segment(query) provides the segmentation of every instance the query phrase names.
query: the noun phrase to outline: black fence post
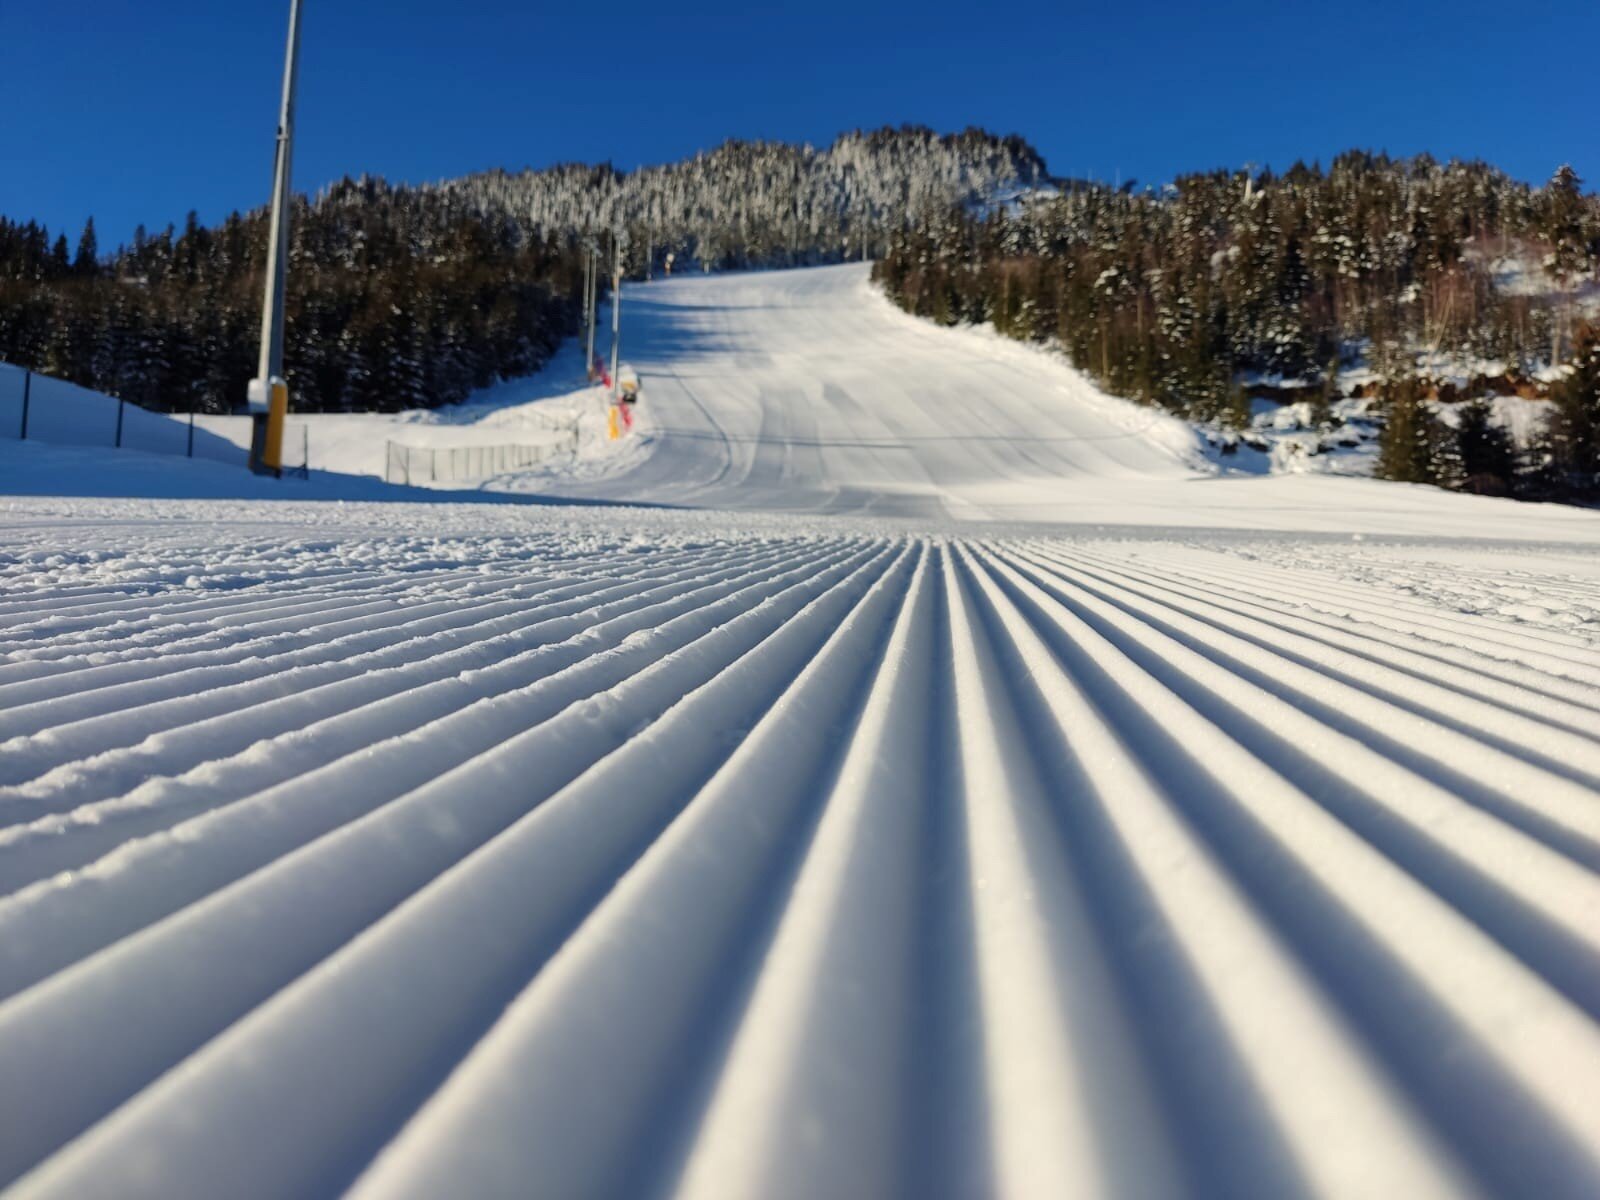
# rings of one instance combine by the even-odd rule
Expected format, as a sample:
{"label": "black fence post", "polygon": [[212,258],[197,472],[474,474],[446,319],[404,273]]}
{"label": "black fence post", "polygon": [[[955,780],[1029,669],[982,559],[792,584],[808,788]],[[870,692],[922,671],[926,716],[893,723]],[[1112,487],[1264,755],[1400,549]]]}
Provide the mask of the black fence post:
{"label": "black fence post", "polygon": [[31,390],[31,370],[25,370],[21,421],[20,440],[26,440],[28,424]]}
{"label": "black fence post", "polygon": [[118,401],[117,419],[116,426],[114,447],[120,449],[122,445],[123,436],[124,406],[125,402],[123,398],[119,396]]}

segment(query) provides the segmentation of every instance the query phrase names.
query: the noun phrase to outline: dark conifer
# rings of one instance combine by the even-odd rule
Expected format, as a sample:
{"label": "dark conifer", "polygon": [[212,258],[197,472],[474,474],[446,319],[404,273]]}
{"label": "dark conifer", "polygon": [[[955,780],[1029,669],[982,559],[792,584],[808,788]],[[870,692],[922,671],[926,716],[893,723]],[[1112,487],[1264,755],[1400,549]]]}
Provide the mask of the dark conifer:
{"label": "dark conifer", "polygon": [[1457,406],[1449,482],[1462,490],[1480,494],[1506,496],[1514,492],[1517,474],[1517,452],[1508,430],[1494,421],[1491,409],[1481,400]]}
{"label": "dark conifer", "polygon": [[1385,406],[1385,420],[1379,444],[1379,458],[1375,474],[1380,478],[1400,482],[1432,484],[1440,481],[1442,440],[1439,424],[1420,395],[1416,380],[1409,378],[1395,384]]}
{"label": "dark conifer", "polygon": [[1571,372],[1554,391],[1555,409],[1550,432],[1553,467],[1560,483],[1576,493],[1591,497],[1600,492],[1600,327],[1589,326],[1579,331]]}
{"label": "dark conifer", "polygon": [[79,241],[73,267],[76,274],[81,277],[92,278],[97,274],[99,256],[98,245],[93,218],[87,220]]}

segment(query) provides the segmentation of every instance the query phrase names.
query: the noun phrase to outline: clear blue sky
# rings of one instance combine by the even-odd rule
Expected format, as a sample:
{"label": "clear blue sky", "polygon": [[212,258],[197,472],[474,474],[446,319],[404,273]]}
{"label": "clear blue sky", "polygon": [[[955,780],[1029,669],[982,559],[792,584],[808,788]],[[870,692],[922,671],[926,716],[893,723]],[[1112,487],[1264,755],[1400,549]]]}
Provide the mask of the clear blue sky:
{"label": "clear blue sky", "polygon": [[[421,182],[491,167],[610,160],[623,167],[674,159],[734,136],[825,142],[842,129],[914,122],[948,130],[975,124],[1028,137],[1056,173],[1157,182],[1189,169],[1326,159],[1349,146],[1489,159],[1522,178],[1541,182],[1562,161],[1572,161],[1591,188],[1600,183],[1600,86],[1592,71],[1600,34],[1600,0],[1427,0],[1211,0],[1201,3],[1142,0],[1009,0],[1005,4],[815,0],[802,4],[690,2],[543,3],[536,0],[307,0],[296,187],[307,191],[349,172]],[[142,222],[155,231],[195,208],[206,222],[265,199],[288,0],[0,0],[5,49],[0,75],[0,213],[76,230],[94,213],[106,249]]]}

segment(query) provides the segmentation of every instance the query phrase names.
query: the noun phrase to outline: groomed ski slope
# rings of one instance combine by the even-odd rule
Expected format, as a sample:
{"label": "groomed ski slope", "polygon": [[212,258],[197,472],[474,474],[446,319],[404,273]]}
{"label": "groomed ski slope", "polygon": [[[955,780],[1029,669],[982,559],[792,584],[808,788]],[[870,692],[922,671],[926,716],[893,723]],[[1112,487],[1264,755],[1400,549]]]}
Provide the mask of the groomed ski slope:
{"label": "groomed ski slope", "polygon": [[1020,509],[1049,497],[1064,480],[1182,478],[1190,474],[1194,437],[1182,423],[1103,397],[1075,374],[1034,353],[1009,353],[997,341],[984,346],[905,316],[870,290],[867,268],[855,265],[822,269],[668,279],[625,289],[624,351],[644,380],[648,451],[643,462],[623,462],[623,473],[579,484],[572,494],[717,508],[970,517],[1017,516]]}
{"label": "groomed ski slope", "polygon": [[1507,537],[1600,541],[1596,515],[1560,507],[1515,505],[1362,480],[1315,475],[1266,477],[1220,472],[1192,427],[1176,418],[1108,396],[1057,357],[983,331],[943,329],[901,313],[872,288],[867,267],[854,264],[816,269],[664,279],[624,288],[624,358],[636,366],[645,385],[637,436],[618,453],[587,459],[571,470],[503,477],[490,486],[543,496],[724,510],[913,517],[938,521],[1073,524]]}
{"label": "groomed ski slope", "polygon": [[[1049,360],[969,334],[906,325],[849,270],[655,283],[638,363],[649,395],[637,449],[585,477],[532,475],[509,485],[619,500],[678,481],[680,511],[635,508],[26,497],[0,502],[0,1177],[17,1197],[728,1197],[1595,1196],[1600,1175],[1600,515],[1351,480],[1212,478],[1169,429],[1099,440],[1134,416]],[[869,418],[815,381],[869,398],[879,377],[836,345],[872,322],[929,346],[927,368],[897,349],[881,369],[909,399]],[[1020,427],[958,451],[1012,410],[1064,433],[1035,450]],[[925,441],[877,430],[918,395]],[[990,359],[1027,374],[986,389]],[[760,381],[800,379],[788,400]]]}

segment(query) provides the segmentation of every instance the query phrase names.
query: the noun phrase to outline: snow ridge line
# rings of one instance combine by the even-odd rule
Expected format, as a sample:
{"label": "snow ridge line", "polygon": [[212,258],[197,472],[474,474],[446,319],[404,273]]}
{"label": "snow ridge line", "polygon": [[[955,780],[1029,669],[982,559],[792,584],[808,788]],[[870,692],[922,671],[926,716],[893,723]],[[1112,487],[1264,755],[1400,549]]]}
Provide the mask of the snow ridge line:
{"label": "snow ridge line", "polygon": [[[1600,713],[1592,684],[1600,684],[1600,672],[1593,672],[1588,685],[1551,674],[1553,667],[1571,667],[1566,660],[1543,654],[1522,652],[1478,637],[1451,642],[1430,635],[1431,626],[1410,622],[1383,622],[1382,611],[1328,601],[1320,596],[1296,592],[1291,581],[1262,573],[1206,571],[1188,563],[1181,573],[1191,594],[1247,603],[1269,600],[1260,610],[1282,616],[1291,608],[1297,621],[1348,636],[1347,644],[1373,643],[1369,651],[1385,655],[1380,646],[1402,650],[1411,661],[1422,659],[1461,668],[1481,684],[1512,685],[1523,694],[1561,703],[1586,713]],[[1151,583],[1173,581],[1172,570],[1155,571],[1151,558],[1142,556],[1143,568],[1100,554],[1081,553],[1081,560],[1115,568]]]}
{"label": "snow ridge line", "polygon": [[1531,963],[1594,1016],[1600,1019],[1600,926],[1584,917],[1600,911],[1600,879],[1576,862],[1353,737],[1323,725],[1300,704],[1260,685],[1248,672],[1240,672],[1112,604],[1050,562],[1018,554],[1007,559],[1061,605],[1119,645],[1123,653],[1227,732],[1232,740],[1329,811],[1499,939],[1508,950]]}
{"label": "snow ridge line", "polygon": [[[258,598],[238,599],[241,582],[219,571],[223,566],[242,567],[250,588],[315,587],[328,593],[371,590],[375,564],[355,565],[332,570],[296,571],[263,569],[263,564],[278,560],[259,551],[253,555],[222,562],[204,556],[170,569],[170,578],[157,581],[130,581],[124,585],[85,589],[75,594],[84,602],[52,606],[49,613],[14,627],[11,633],[37,631],[39,637],[82,633],[103,627],[104,619],[118,612],[148,612],[151,600],[163,597],[171,601],[161,616],[223,615],[253,608]],[[0,616],[38,613],[38,596],[24,598],[0,606]],[[432,577],[447,577],[459,569],[445,566],[424,570],[408,566],[405,579],[425,583]],[[185,586],[187,579],[203,575],[219,576],[217,591],[194,593]],[[286,562],[293,562],[294,545],[280,545],[271,549]],[[282,595],[268,590],[269,598]]]}
{"label": "snow ridge line", "polygon": [[[1239,664],[1245,671],[1305,709],[1318,712],[1323,726],[1352,731],[1361,743],[1384,747],[1384,756],[1401,760],[1414,770],[1592,866],[1600,864],[1600,808],[1593,803],[1595,788],[1539,765],[1535,755],[1509,753],[1497,739],[1477,736],[1429,710],[1426,689],[1418,696],[1391,692],[1367,673],[1350,676],[1291,650],[1279,650],[1274,639],[1251,632],[1249,621],[1222,621],[1213,613],[1181,602],[1150,598],[1142,587],[1103,581],[1092,570],[1068,567],[1077,583],[1147,623],[1176,633],[1178,640],[1220,660]],[[1565,738],[1563,729],[1545,728],[1545,738]]]}
{"label": "snow ridge line", "polygon": [[[387,627],[400,635],[373,643],[358,654],[300,664],[290,673],[281,660],[270,663],[271,671],[188,695],[153,700],[129,710],[90,716],[5,744],[9,765],[0,778],[23,781],[17,799],[36,797],[40,789],[27,785],[62,764],[77,762],[68,782],[81,787],[86,773],[113,748],[132,746],[184,725],[191,733],[223,716],[241,718],[264,702],[322,699],[321,688],[351,681],[359,690],[407,677],[384,674],[394,669],[430,663],[451,671],[452,653],[461,651],[469,668],[477,658],[499,659],[508,650],[533,648],[542,640],[563,638],[597,623],[594,618],[623,613],[661,598],[691,590],[690,583],[720,580],[772,560],[773,556],[725,557],[711,569],[701,562],[643,578],[648,587],[632,581],[562,586],[545,591],[540,606],[531,610],[526,602],[541,599],[536,593],[484,618],[479,604],[457,607],[461,621],[440,623],[428,636],[419,637],[409,621]],[[0,787],[0,807],[13,794]],[[261,726],[251,724],[242,732],[260,734]],[[7,823],[10,814],[0,813],[0,824]]]}
{"label": "snow ridge line", "polygon": [[[683,644],[604,693],[580,692],[549,706],[551,716],[397,798],[328,831],[325,810],[305,811],[278,835],[281,857],[182,909],[158,891],[149,926],[82,959],[73,966],[0,1004],[0,1088],[23,1085],[63,1052],[95,1057],[98,1068],[80,1087],[16,1106],[20,1117],[0,1131],[0,1178],[51,1152],[329,953],[591,765],[631,739],[635,731],[774,635],[788,642],[805,636],[806,624],[828,627],[838,608],[870,583],[899,551],[881,546],[857,551],[842,564],[765,598],[726,623],[691,613],[701,627]],[[260,863],[264,829],[256,826],[229,857]],[[315,897],[316,924],[282,925],[283,917]],[[438,820],[439,805],[464,795],[476,796],[471,807],[455,806],[450,821]],[[241,970],[214,978],[208,964],[241,956]],[[141,1026],[141,1038],[125,1037],[130,1019]],[[126,902],[116,915],[127,924]]]}
{"label": "snow ridge line", "polygon": [[[770,617],[773,603],[791,604],[813,587],[830,585],[878,551],[852,546],[813,571],[804,565],[770,576],[656,625],[657,613],[647,611],[579,635],[525,661],[513,660],[482,672],[475,690],[472,676],[444,682],[434,711],[415,723],[415,698],[408,692],[329,718],[319,726],[291,735],[293,774],[262,774],[249,754],[238,763],[239,782],[223,792],[232,802],[205,813],[216,793],[214,771],[185,783],[184,793],[202,800],[200,815],[156,836],[132,839],[83,870],[40,882],[0,901],[0,928],[13,923],[40,936],[0,942],[0,996],[8,995],[272,861],[384,806],[563,713],[671,660],[671,656],[727,626],[742,628]],[[160,790],[151,800],[166,802]]]}
{"label": "snow ridge line", "polygon": [[1546,768],[1559,773],[1588,772],[1588,782],[1600,784],[1600,743],[1587,733],[1593,725],[1592,710],[1533,695],[1501,679],[1439,662],[1423,662],[1404,645],[1386,642],[1383,650],[1362,645],[1365,639],[1340,632],[1329,633],[1294,614],[1251,600],[1211,592],[1148,573],[1100,562],[1090,564],[1098,578],[1120,580],[1144,597],[1169,596],[1167,603],[1195,602],[1182,610],[1192,614],[1204,611],[1231,623],[1234,630],[1256,630],[1280,652],[1445,724],[1475,731],[1476,736],[1498,742],[1511,753],[1529,749],[1543,756]]}
{"label": "snow ridge line", "polygon": [[[537,585],[524,596],[475,598],[465,607],[454,597],[406,606],[399,610],[407,620],[384,623],[375,629],[367,613],[351,614],[335,608],[336,618],[326,622],[289,621],[287,629],[277,630],[271,622],[255,628],[264,632],[214,649],[164,654],[155,659],[90,666],[43,679],[0,686],[0,705],[31,704],[32,727],[20,722],[17,732],[31,732],[57,722],[56,711],[74,704],[95,711],[83,701],[90,696],[102,709],[115,706],[126,696],[191,695],[196,689],[193,682],[211,678],[216,667],[231,667],[241,675],[263,669],[271,657],[280,669],[324,657],[341,657],[367,644],[385,644],[381,639],[400,639],[450,626],[450,618],[478,612],[515,611],[546,588]],[[573,583],[555,590],[605,591],[606,574],[598,580]],[[147,684],[143,691],[129,685]]]}
{"label": "snow ridge line", "polygon": [[[27,798],[35,805],[61,809],[0,831],[0,894],[57,870],[81,866],[134,836],[141,837],[302,773],[307,750],[320,740],[324,759],[337,757],[338,735],[331,744],[323,735],[343,726],[357,735],[342,742],[349,751],[365,747],[373,727],[393,736],[513,689],[601,651],[654,624],[753,589],[770,578],[796,570],[792,558],[781,568],[769,561],[701,572],[697,580],[635,592],[625,599],[439,653],[342,677],[286,696],[274,692],[266,699],[55,771],[30,785]],[[387,719],[370,719],[385,709],[395,714]],[[827,556],[800,562],[827,565]]]}
{"label": "snow ridge line", "polygon": [[[986,540],[882,536],[729,541],[623,556],[598,567],[507,558],[487,577],[457,570],[380,576],[405,602],[362,609],[374,638],[358,658],[271,638],[341,610],[286,581],[227,614],[284,686],[177,662],[210,709],[155,698],[22,739],[60,752],[3,798],[54,807],[1,833],[0,984],[0,1133],[0,1175],[21,1196],[209,1196],[222,1176],[238,1196],[342,1191],[368,1197],[531,1189],[556,1194],[775,1195],[1369,1194],[1587,1197],[1600,1188],[1600,1127],[1590,1093],[1600,1070],[1600,747],[1581,639],[1459,613],[1432,625],[1378,583],[1324,587],[1326,572],[1178,545],[1044,537]],[[103,615],[158,636],[173,589]]]}
{"label": "snow ridge line", "polygon": [[[85,640],[86,650],[64,645],[55,659],[45,659],[38,650],[31,650],[27,662],[48,668],[55,665],[54,674],[107,662],[135,661],[159,655],[174,644],[222,642],[241,625],[257,636],[302,628],[308,618],[327,611],[348,615],[379,612],[393,607],[397,594],[406,599],[423,591],[414,579],[381,574],[365,577],[361,589],[329,589],[319,584],[305,593],[256,595],[249,604],[219,606],[174,619],[168,615],[136,621],[124,621],[93,631],[96,635]],[[531,583],[500,579],[486,587],[462,585],[454,572],[444,574],[441,582],[454,585],[438,590],[470,600],[492,600],[498,596],[529,597],[578,583],[554,577]],[[596,570],[599,577],[623,576],[623,572]],[[679,556],[663,555],[657,559],[664,566]],[[256,592],[259,584],[244,591]]]}
{"label": "snow ridge line", "polygon": [[[1494,614],[1464,613],[1393,591],[1380,591],[1368,585],[1341,578],[1328,569],[1318,572],[1314,587],[1304,588],[1305,568],[1299,568],[1292,577],[1303,581],[1298,593],[1301,603],[1323,606],[1347,603],[1356,611],[1370,612],[1379,618],[1403,623],[1405,631],[1440,639],[1444,632],[1465,636],[1475,645],[1540,652],[1548,656],[1538,664],[1549,671],[1575,662],[1600,664],[1600,653],[1591,640],[1555,629],[1515,622]],[[1282,568],[1268,568],[1248,559],[1211,570],[1210,575],[1220,570],[1237,579],[1283,581]],[[1185,556],[1179,570],[1193,569],[1192,556]],[[1590,676],[1588,682],[1600,682],[1600,676]],[[1419,619],[1412,621],[1403,615],[1410,613]]]}

